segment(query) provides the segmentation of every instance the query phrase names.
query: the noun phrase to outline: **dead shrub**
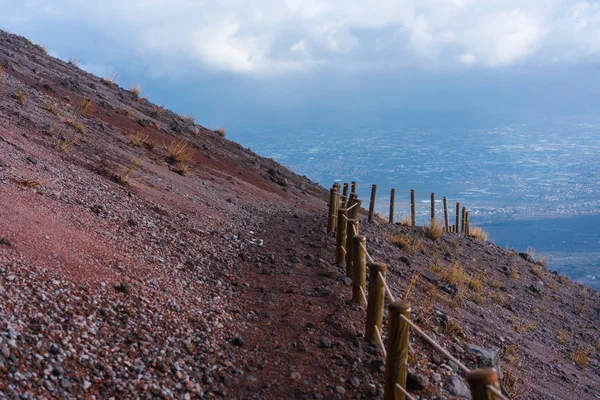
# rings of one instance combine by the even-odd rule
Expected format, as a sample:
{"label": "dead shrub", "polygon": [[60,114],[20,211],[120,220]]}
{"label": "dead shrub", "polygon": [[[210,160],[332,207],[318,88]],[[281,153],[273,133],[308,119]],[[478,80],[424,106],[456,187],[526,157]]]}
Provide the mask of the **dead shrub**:
{"label": "dead shrub", "polygon": [[412,237],[406,234],[390,233],[383,234],[389,242],[394,245],[398,247],[407,253],[411,255],[423,250],[424,248],[423,244],[420,239],[416,237]]}
{"label": "dead shrub", "polygon": [[437,220],[433,220],[429,226],[425,227],[424,233],[426,237],[434,241],[435,241],[441,238],[443,234],[443,228],[441,224]]}
{"label": "dead shrub", "polygon": [[91,99],[84,99],[81,104],[79,108],[79,114],[84,117],[86,118],[90,118],[92,116],[96,109],[96,105],[93,103]]}
{"label": "dead shrub", "polygon": [[129,90],[134,96],[135,100],[139,100],[141,93],[142,90],[140,85],[139,84],[135,84],[131,86]]}
{"label": "dead shrub", "polygon": [[227,132],[226,128],[222,127],[220,127],[216,129],[213,131],[219,135],[219,136],[224,137],[225,137]]}
{"label": "dead shrub", "polygon": [[484,241],[488,239],[488,233],[483,230],[482,228],[478,227],[472,227],[474,228],[469,228],[469,236],[470,236],[478,240],[480,240]]}

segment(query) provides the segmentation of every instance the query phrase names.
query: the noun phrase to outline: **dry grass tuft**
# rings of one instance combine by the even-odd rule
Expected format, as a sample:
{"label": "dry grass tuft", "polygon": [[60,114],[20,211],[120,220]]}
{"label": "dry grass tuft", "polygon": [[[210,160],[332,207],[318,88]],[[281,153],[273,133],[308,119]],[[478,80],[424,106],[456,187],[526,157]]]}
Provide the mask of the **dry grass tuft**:
{"label": "dry grass tuft", "polygon": [[96,105],[93,103],[91,99],[84,99],[81,104],[79,108],[79,114],[84,117],[86,118],[90,118],[92,116],[96,109]]}
{"label": "dry grass tuft", "polygon": [[128,179],[131,173],[141,164],[141,160],[142,156],[140,154],[140,156],[131,162],[128,166],[124,167],[120,174],[118,178],[118,183],[120,183],[124,185],[125,185],[129,184]]}
{"label": "dry grass tuft", "polygon": [[190,113],[188,114],[186,114],[181,117],[183,120],[191,123],[195,123],[196,120],[194,115]]}
{"label": "dry grass tuft", "polygon": [[519,272],[517,268],[513,266],[511,266],[509,270],[509,275],[513,280],[517,280],[521,277],[520,276]]}
{"label": "dry grass tuft", "polygon": [[68,60],[68,64],[74,67],[79,68],[79,66],[80,64],[78,59],[74,57],[70,57]]}
{"label": "dry grass tuft", "polygon": [[502,369],[502,377],[501,384],[502,386],[513,400],[519,400],[524,398],[523,388],[519,380],[518,376],[518,372],[516,368],[512,365],[505,365]]}
{"label": "dry grass tuft", "polygon": [[424,233],[426,237],[434,241],[435,241],[441,238],[443,234],[443,228],[441,224],[437,220],[433,220],[430,226],[425,227]]}
{"label": "dry grass tuft", "polygon": [[456,337],[460,337],[460,338],[464,337],[464,333],[462,328],[457,323],[448,321],[445,325],[444,328],[444,333],[448,336],[453,338]]}
{"label": "dry grass tuft", "polygon": [[70,152],[72,148],[77,142],[80,138],[80,136],[70,135],[64,137],[60,135],[57,135],[56,140],[56,145],[58,150],[62,153],[66,153]]}
{"label": "dry grass tuft", "polygon": [[24,104],[24,103],[27,98],[27,93],[23,90],[20,89],[16,91],[15,96],[15,97],[20,104]]}
{"label": "dry grass tuft", "polygon": [[480,293],[476,292],[471,292],[473,293],[470,293],[468,298],[474,303],[478,305],[484,304],[483,303],[483,297]]}
{"label": "dry grass tuft", "polygon": [[590,362],[591,353],[590,349],[583,347],[579,347],[571,351],[570,356],[571,360],[578,366],[583,369],[587,368]]}
{"label": "dry grass tuft", "polygon": [[196,152],[192,145],[187,141],[182,139],[180,140],[173,140],[167,147],[169,155],[167,159],[169,163],[173,165],[176,172],[185,175],[189,169],[194,158]]}
{"label": "dry grass tuft", "polygon": [[531,272],[539,278],[543,278],[543,275],[544,277],[543,271],[541,267],[537,265],[536,265],[531,268]]}
{"label": "dry grass tuft", "polygon": [[56,116],[60,115],[60,110],[54,103],[52,104],[51,104],[45,109],[49,112]]}
{"label": "dry grass tuft", "polygon": [[573,309],[573,313],[579,315],[584,315],[586,311],[587,308],[586,308],[585,304],[576,304]]}
{"label": "dry grass tuft", "polygon": [[484,289],[484,285],[481,273],[477,273],[477,274],[470,276],[468,280],[468,285],[469,287],[473,292],[481,295],[483,293]]}
{"label": "dry grass tuft", "polygon": [[153,106],[153,108],[152,115],[157,118],[161,116],[161,115],[164,111],[165,108],[164,105],[159,105],[161,106]]}
{"label": "dry grass tuft", "polygon": [[423,244],[419,238],[409,236],[406,234],[388,233],[383,234],[389,242],[394,245],[398,247],[407,253],[411,255],[423,250],[424,248]]}
{"label": "dry grass tuft", "polygon": [[34,178],[32,178],[23,177],[17,182],[20,184],[24,186],[32,188],[36,188],[40,187],[43,183],[44,182]]}
{"label": "dry grass tuft", "polygon": [[501,292],[497,291],[490,291],[489,294],[489,298],[495,303],[501,306],[501,307],[505,307],[508,303],[507,302],[506,296]]}
{"label": "dry grass tuft", "polygon": [[42,52],[45,54],[49,54],[48,53],[47,47],[43,44],[33,44],[33,47]]}
{"label": "dry grass tuft", "polygon": [[139,100],[141,93],[142,90],[140,85],[139,84],[135,84],[131,86],[129,90],[134,96],[136,100]]}
{"label": "dry grass tuft", "polygon": [[542,256],[538,258],[535,263],[540,266],[542,267],[546,267],[547,265],[547,259],[544,257]]}
{"label": "dry grass tuft", "polygon": [[517,359],[516,352],[516,346],[517,345],[511,344],[502,349],[501,356],[504,359],[510,364],[514,363]]}
{"label": "dry grass tuft", "polygon": [[403,226],[412,226],[412,220],[410,215],[405,215],[401,218],[400,223]]}
{"label": "dry grass tuft", "polygon": [[536,323],[534,322],[527,323],[526,321],[516,317],[514,317],[509,319],[510,322],[513,327],[517,332],[521,333],[534,332],[536,329]]}
{"label": "dry grass tuft", "polygon": [[148,141],[149,135],[149,134],[143,131],[138,131],[140,132],[129,134],[128,137],[131,144],[137,147],[145,147],[151,150],[155,147],[154,146],[151,142]]}
{"label": "dry grass tuft", "polygon": [[118,80],[119,74],[115,71],[114,71],[110,73],[102,80],[104,82],[103,83],[112,88],[118,85]]}
{"label": "dry grass tuft", "polygon": [[567,343],[568,336],[566,331],[562,330],[558,330],[557,333],[557,342],[562,345],[566,345]]}
{"label": "dry grass tuft", "polygon": [[222,127],[220,127],[216,129],[213,131],[219,135],[219,136],[224,137],[225,137],[227,132],[226,128]]}
{"label": "dry grass tuft", "polygon": [[85,133],[84,132],[84,125],[76,121],[70,119],[65,122],[68,126],[69,126],[73,128],[73,129],[81,134]]}
{"label": "dry grass tuft", "polygon": [[480,240],[484,241],[488,239],[488,233],[483,230],[482,228],[478,227],[474,227],[469,229],[469,235],[474,238]]}
{"label": "dry grass tuft", "polygon": [[463,285],[467,280],[467,276],[465,270],[463,266],[460,262],[456,262],[446,269],[442,277],[446,281],[450,284],[453,284],[459,286]]}
{"label": "dry grass tuft", "polygon": [[411,280],[407,286],[407,287],[402,297],[403,300],[407,300],[409,298],[411,290],[415,286],[417,281],[418,281],[419,275],[420,274],[416,273],[412,276]]}

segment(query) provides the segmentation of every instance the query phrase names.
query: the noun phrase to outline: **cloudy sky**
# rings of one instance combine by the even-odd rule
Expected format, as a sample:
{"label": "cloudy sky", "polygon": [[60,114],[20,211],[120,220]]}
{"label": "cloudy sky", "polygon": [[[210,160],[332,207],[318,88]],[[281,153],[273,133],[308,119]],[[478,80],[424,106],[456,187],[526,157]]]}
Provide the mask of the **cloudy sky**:
{"label": "cloudy sky", "polygon": [[361,0],[223,0],[104,0],[100,2],[73,0],[0,0],[0,28],[45,44],[53,55],[62,58],[76,57],[84,68],[101,76],[118,71],[122,87],[140,83],[152,100],[182,112],[192,112],[205,124],[238,126],[247,121],[299,119],[317,114],[341,119],[349,113],[371,115],[377,110],[390,113],[399,109],[457,111],[491,109],[510,102],[520,107],[541,102],[548,107],[537,106],[537,111],[571,108],[575,97],[584,106],[596,97],[600,56],[600,3],[571,0]]}

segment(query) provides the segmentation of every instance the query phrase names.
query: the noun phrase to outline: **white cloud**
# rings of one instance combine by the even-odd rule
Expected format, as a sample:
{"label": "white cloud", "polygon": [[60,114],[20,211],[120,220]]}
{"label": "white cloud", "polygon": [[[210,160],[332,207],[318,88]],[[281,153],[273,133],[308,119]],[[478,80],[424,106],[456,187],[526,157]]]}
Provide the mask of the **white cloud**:
{"label": "white cloud", "polygon": [[[107,0],[101,2],[82,2],[78,0],[29,0],[17,5],[11,0],[0,0],[0,9],[6,10],[0,21],[7,29],[17,31],[26,25],[80,27],[85,15],[88,27],[154,60],[165,60],[164,71],[174,71],[173,60],[184,69],[194,64],[202,68],[239,74],[270,75],[310,69],[319,65],[329,65],[333,67],[414,65],[429,68],[458,68],[466,66],[488,68],[498,68],[529,62],[537,65],[547,63],[597,62],[600,58],[600,7],[596,2],[564,0],[454,0],[447,2],[436,0],[380,0],[372,3],[359,0],[257,0],[253,1],[231,0],[212,2],[181,0]],[[77,41],[77,32],[73,31],[73,40]]]}

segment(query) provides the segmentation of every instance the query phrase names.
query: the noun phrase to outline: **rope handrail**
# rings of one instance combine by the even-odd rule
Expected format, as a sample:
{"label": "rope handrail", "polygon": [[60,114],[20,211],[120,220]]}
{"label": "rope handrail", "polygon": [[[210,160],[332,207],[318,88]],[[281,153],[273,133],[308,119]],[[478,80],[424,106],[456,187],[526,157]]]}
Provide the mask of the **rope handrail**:
{"label": "rope handrail", "polygon": [[489,391],[493,394],[495,398],[502,400],[511,400],[505,396],[499,391],[494,387],[491,385],[489,384],[486,386]]}
{"label": "rope handrail", "polygon": [[374,326],[377,337],[381,346],[381,349],[383,354],[386,359],[387,357],[387,352],[384,345],[383,344],[382,336],[380,331],[377,325]]}
{"label": "rope handrail", "polygon": [[355,207],[358,203],[354,203],[353,205],[347,208],[348,211]]}
{"label": "rope handrail", "polygon": [[407,399],[412,400],[416,400],[415,398],[410,395],[410,393],[403,388],[397,383],[396,383],[395,387],[399,390],[405,395]]}
{"label": "rope handrail", "polygon": [[363,286],[358,287],[360,288],[360,292],[363,300],[366,305],[368,302],[366,295],[363,288],[361,287]]}
{"label": "rope handrail", "polygon": [[415,324],[409,319],[403,315],[399,316],[408,324],[431,345],[443,355],[447,358],[456,363],[459,368],[466,374],[472,371],[445,349],[432,338],[424,332]]}
{"label": "rope handrail", "polygon": [[379,278],[381,279],[385,289],[386,294],[391,302],[394,302],[395,300],[395,299],[391,291],[388,286],[385,278],[381,272],[382,271],[378,271]]}
{"label": "rope handrail", "polygon": [[365,245],[361,242],[360,244],[361,246],[365,252],[365,253],[369,259],[371,263],[374,263],[374,260],[370,255],[366,249]]}

